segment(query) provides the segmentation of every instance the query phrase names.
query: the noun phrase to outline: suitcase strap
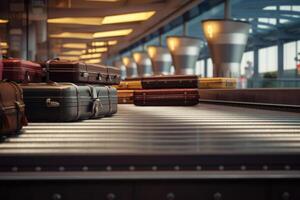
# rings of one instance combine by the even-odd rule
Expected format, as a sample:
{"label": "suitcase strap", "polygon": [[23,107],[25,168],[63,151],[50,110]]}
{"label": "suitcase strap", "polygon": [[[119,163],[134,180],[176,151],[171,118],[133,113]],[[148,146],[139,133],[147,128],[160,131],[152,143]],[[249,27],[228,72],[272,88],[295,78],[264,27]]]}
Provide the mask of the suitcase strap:
{"label": "suitcase strap", "polygon": [[107,88],[108,93],[109,107],[109,114],[112,113],[112,104],[111,97],[110,88],[108,86],[104,86]]}
{"label": "suitcase strap", "polygon": [[94,87],[93,86],[89,86],[89,87],[91,91],[91,95],[93,100],[92,113],[92,117],[98,117],[100,113],[101,110],[103,110],[103,105],[100,98],[100,91],[97,95],[97,93]]}
{"label": "suitcase strap", "polygon": [[77,85],[73,84],[72,84],[75,88],[76,92],[77,102],[77,114],[76,118],[78,121],[81,115],[80,108],[80,100],[79,91],[79,87]]}

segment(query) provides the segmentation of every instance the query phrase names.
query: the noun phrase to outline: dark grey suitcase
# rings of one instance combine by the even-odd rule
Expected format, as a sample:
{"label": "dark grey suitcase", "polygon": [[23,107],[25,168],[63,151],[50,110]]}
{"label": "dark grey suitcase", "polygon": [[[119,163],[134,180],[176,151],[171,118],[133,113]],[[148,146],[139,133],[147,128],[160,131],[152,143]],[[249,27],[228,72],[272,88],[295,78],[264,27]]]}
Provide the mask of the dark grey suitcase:
{"label": "dark grey suitcase", "polygon": [[26,105],[26,112],[29,121],[60,122],[65,122],[81,120],[88,119],[96,115],[100,115],[97,110],[102,110],[97,106],[101,106],[100,105],[97,98],[93,96],[91,86],[87,85],[78,86],[74,84],[70,83],[57,83],[43,83],[21,84],[24,94],[24,101]]}

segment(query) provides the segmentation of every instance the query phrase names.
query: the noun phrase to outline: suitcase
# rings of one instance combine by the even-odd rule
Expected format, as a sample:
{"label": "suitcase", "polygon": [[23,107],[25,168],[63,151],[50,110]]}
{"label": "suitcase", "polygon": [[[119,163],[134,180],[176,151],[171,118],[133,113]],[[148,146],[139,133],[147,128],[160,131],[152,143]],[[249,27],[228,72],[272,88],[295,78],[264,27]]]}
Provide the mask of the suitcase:
{"label": "suitcase", "polygon": [[46,75],[46,81],[64,82],[81,83],[102,84],[106,84],[108,79],[108,72],[106,67],[101,65],[91,64],[86,64],[82,62],[74,61],[70,61],[55,59],[51,60],[50,60],[43,64],[44,69],[45,67]]}
{"label": "suitcase", "polygon": [[233,78],[199,78],[199,88],[202,89],[235,89],[237,86],[237,79]]}
{"label": "suitcase", "polygon": [[1,135],[11,134],[14,133],[18,133],[22,128],[22,127],[27,125],[27,120],[25,114],[25,105],[23,101],[22,90],[16,83],[12,82],[10,82],[0,81],[0,131]]}
{"label": "suitcase", "polygon": [[29,121],[50,122],[67,122],[102,117],[110,114],[109,100],[108,95],[108,90],[105,86],[77,85],[70,83],[52,83],[21,84],[24,94],[24,100],[26,104],[26,112]]}
{"label": "suitcase", "polygon": [[134,94],[134,104],[138,106],[190,106],[197,105],[199,102],[199,94],[198,89],[195,89],[190,88],[186,89],[163,89],[147,90],[143,90],[135,91]]}
{"label": "suitcase", "polygon": [[142,88],[145,89],[162,89],[181,88],[198,88],[198,76],[192,75],[174,75],[172,76],[164,76],[146,77],[142,78]]}
{"label": "suitcase", "polygon": [[133,104],[133,98],[134,90],[118,90],[118,104]]}
{"label": "suitcase", "polygon": [[119,85],[121,80],[121,70],[118,68],[109,66],[107,67],[107,71],[108,77],[107,84],[112,85]]}
{"label": "suitcase", "polygon": [[21,82],[41,82],[44,74],[42,68],[40,64],[29,61],[19,59],[9,58],[3,60],[3,79],[12,80],[12,81]]}
{"label": "suitcase", "polygon": [[0,80],[4,79],[2,78],[3,76],[3,63],[1,59],[0,62]]}
{"label": "suitcase", "polygon": [[141,81],[121,81],[119,85],[118,86],[114,86],[116,89],[121,90],[137,90],[142,89],[142,86]]}

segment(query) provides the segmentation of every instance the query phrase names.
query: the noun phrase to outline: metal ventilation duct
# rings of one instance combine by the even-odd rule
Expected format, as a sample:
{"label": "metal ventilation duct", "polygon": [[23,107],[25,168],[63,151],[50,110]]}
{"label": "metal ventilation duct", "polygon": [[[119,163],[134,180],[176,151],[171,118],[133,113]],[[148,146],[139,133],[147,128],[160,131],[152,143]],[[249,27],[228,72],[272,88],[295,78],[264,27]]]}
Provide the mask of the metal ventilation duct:
{"label": "metal ventilation duct", "polygon": [[152,63],[152,68],[154,75],[169,75],[172,63],[172,58],[170,53],[167,48],[165,48],[161,46],[148,46],[147,51]]}
{"label": "metal ventilation duct", "polygon": [[120,60],[118,60],[114,62],[114,65],[115,67],[120,69],[121,71],[121,78],[123,81],[126,77],[126,68],[122,61]]}
{"label": "metal ventilation duct", "polygon": [[126,68],[126,77],[129,78],[137,77],[138,76],[137,71],[137,65],[134,61],[133,58],[129,57],[124,57],[123,56],[122,61]]}
{"label": "metal ventilation duct", "polygon": [[195,67],[200,51],[203,47],[204,46],[204,42],[197,38],[184,36],[170,36],[168,37],[167,38],[167,44],[172,56],[175,69],[175,74],[177,75],[181,75],[194,74],[195,72]]}
{"label": "metal ventilation duct", "polygon": [[230,20],[231,19],[211,19],[202,21],[202,26],[206,40],[207,40],[214,67],[214,77],[238,77],[240,74],[240,63],[247,43],[250,26],[250,24],[246,22]]}
{"label": "metal ventilation duct", "polygon": [[152,66],[150,58],[146,52],[140,51],[142,52],[134,52],[133,54],[133,58],[137,65],[137,68],[138,76],[141,77],[151,76],[152,74]]}

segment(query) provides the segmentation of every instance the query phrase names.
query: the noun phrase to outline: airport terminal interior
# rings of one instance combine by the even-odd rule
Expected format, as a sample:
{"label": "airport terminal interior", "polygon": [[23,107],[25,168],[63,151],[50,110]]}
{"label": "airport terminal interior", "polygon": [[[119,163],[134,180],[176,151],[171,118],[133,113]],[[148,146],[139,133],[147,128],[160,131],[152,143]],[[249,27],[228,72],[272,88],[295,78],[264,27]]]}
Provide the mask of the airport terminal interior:
{"label": "airport terminal interior", "polygon": [[300,0],[0,0],[0,200],[197,200],[300,200]]}

